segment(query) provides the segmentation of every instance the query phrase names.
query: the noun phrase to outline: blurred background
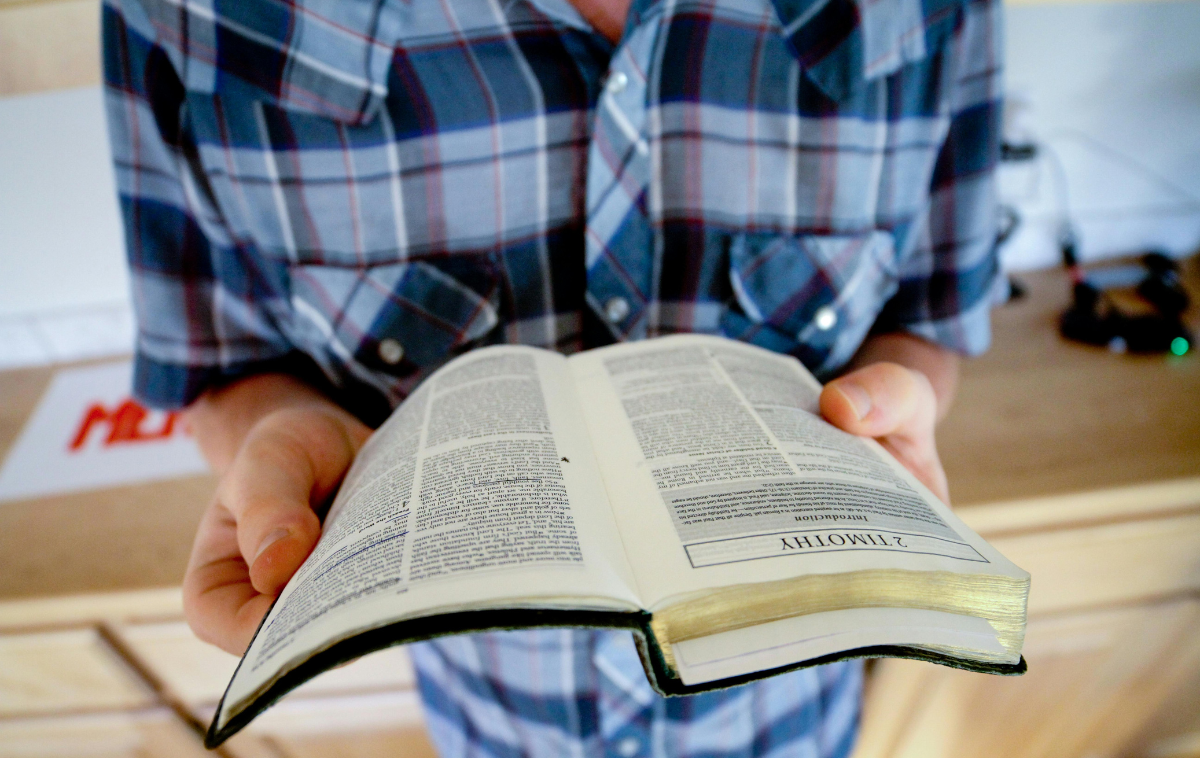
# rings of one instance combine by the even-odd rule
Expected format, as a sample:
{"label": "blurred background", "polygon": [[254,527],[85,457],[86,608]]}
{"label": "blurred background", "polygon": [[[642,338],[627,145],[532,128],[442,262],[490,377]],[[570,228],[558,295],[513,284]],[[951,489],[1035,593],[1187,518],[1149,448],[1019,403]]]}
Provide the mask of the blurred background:
{"label": "blurred background", "polygon": [[[1124,342],[1095,347],[1066,342],[1057,333],[1058,316],[1071,304],[1071,284],[1062,267],[1064,247],[1138,309],[1131,287],[1145,274],[1136,259],[1153,250],[1179,261],[1183,286],[1197,298],[1195,254],[1200,247],[1200,1],[1020,1],[1007,4],[1007,99],[1001,193],[1009,233],[1000,250],[1018,297],[996,312],[996,348],[967,366],[961,398],[940,434],[956,508],[973,527],[1033,574],[1027,677],[1009,682],[895,660],[873,666],[859,756],[1080,756],[1200,757],[1200,367],[1189,342],[1154,355],[1128,355]],[[101,100],[98,0],[0,0],[0,453],[18,461],[38,461],[37,434],[51,441],[45,462],[0,469],[0,756],[115,755],[200,755],[194,728],[206,724],[234,661],[194,641],[180,617],[177,585],[195,522],[213,485],[178,431],[173,462],[151,477],[118,474],[105,443],[78,422],[98,402],[103,422],[120,407],[134,329]],[[222,750],[230,756],[430,755],[403,651],[384,652],[388,663],[355,665],[319,678]],[[171,424],[148,413],[134,424],[137,441],[167,445]],[[77,437],[80,458],[51,463]],[[1194,304],[1182,319],[1196,332]]]}

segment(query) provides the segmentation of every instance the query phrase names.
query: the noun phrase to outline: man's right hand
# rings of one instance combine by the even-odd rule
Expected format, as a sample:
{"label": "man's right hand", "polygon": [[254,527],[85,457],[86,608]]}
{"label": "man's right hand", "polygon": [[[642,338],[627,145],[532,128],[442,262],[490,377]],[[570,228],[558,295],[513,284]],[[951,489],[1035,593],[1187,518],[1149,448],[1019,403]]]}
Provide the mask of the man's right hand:
{"label": "man's right hand", "polygon": [[240,656],[277,595],[314,547],[322,529],[314,510],[332,495],[371,430],[313,389],[287,376],[261,374],[208,393],[188,409],[186,416],[205,455],[220,478],[216,496],[201,520],[183,584],[184,611],[189,624],[198,637]]}

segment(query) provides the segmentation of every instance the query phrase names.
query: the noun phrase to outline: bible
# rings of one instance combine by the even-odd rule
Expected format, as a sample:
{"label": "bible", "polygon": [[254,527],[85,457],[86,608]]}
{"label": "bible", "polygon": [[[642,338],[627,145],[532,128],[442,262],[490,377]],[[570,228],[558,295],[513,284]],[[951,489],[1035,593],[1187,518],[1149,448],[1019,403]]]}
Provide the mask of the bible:
{"label": "bible", "polygon": [[605,347],[568,356],[526,346],[489,346],[457,357],[432,374],[403,402],[361,449],[328,510],[318,545],[279,595],[233,675],[205,739],[215,748],[289,690],[330,667],[390,645],[479,630],[574,626],[630,629],[652,687],[667,697],[732,686],[785,671],[852,657],[906,657],[995,674],[1021,674],[1029,576],[974,533],[876,442],[843,433],[818,416],[819,383],[793,358],[720,337],[681,335]]}

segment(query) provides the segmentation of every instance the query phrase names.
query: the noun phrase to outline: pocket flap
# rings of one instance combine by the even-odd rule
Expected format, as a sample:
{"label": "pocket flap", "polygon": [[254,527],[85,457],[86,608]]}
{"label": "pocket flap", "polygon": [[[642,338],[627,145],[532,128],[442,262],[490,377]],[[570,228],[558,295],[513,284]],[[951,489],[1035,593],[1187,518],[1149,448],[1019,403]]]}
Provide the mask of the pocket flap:
{"label": "pocket flap", "polygon": [[730,275],[732,288],[743,311],[755,322],[767,323],[792,334],[798,334],[811,323],[817,311],[826,306],[836,307],[850,297],[869,274],[872,266],[887,271],[892,244],[891,235],[876,231],[865,234],[847,235],[766,236],[744,235],[734,239],[730,249]]}
{"label": "pocket flap", "polygon": [[730,247],[730,284],[741,313],[727,312],[722,321],[725,334],[775,349],[804,355],[806,364],[816,371],[848,360],[868,331],[881,308],[898,286],[894,243],[891,234],[878,230],[854,235],[808,235],[802,236],[744,235],[734,238]]}
{"label": "pocket flap", "polygon": [[292,270],[292,296],[295,318],[307,321],[312,328],[296,330],[321,335],[326,344],[312,346],[323,352],[332,352],[334,360],[344,360],[348,356],[368,368],[401,377],[441,363],[455,351],[487,335],[499,323],[496,307],[474,290],[431,264],[418,262],[382,265],[363,268],[342,268],[322,266],[299,266]]}

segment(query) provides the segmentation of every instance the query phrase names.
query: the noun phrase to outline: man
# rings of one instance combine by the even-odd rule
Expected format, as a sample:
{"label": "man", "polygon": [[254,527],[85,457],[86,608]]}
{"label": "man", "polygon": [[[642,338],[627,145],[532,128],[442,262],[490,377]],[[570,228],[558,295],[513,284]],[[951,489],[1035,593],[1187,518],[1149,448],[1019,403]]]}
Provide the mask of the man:
{"label": "man", "polygon": [[[828,379],[821,411],[851,433],[876,437],[943,499],[948,493],[934,443],[934,426],[954,395],[958,354],[984,350],[997,280],[991,176],[997,153],[999,10],[992,0],[638,0],[427,0],[178,3],[174,0],[109,0],[103,13],[109,117],[139,320],[136,392],[157,407],[185,407],[198,440],[221,480],[216,498],[200,527],[184,586],[187,618],[199,636],[240,655],[275,596],[311,549],[321,530],[317,514],[371,430],[430,371],[453,354],[490,342],[524,342],[567,351],[679,331],[717,332],[791,354]],[[411,646],[433,740],[448,755],[848,755],[856,728],[861,668],[846,662],[695,697],[662,699],[649,690],[627,633],[554,629],[454,637]]]}

